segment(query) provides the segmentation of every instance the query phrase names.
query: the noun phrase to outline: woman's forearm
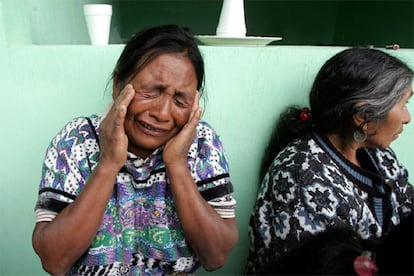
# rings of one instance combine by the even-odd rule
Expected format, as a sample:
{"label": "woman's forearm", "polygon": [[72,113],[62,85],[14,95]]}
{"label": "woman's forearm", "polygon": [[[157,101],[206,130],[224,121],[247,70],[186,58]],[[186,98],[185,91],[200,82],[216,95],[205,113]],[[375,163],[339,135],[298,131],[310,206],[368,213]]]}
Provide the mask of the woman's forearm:
{"label": "woman's forearm", "polygon": [[201,196],[187,167],[186,164],[178,165],[167,167],[167,172],[171,185],[177,212],[187,240],[195,251],[203,266],[207,270],[214,270],[223,266],[229,253],[238,241],[238,234],[237,225],[235,219],[222,219],[219,215]]}
{"label": "woman's forearm", "polygon": [[106,206],[112,193],[117,172],[111,171],[104,166],[98,165],[87,182],[84,188],[75,200],[58,214],[54,220],[50,222],[41,222],[37,223],[33,233],[33,247],[42,260],[42,264],[45,270],[52,274],[62,274],[69,270],[72,265],[80,258],[90,245],[102,220],[103,214]]}

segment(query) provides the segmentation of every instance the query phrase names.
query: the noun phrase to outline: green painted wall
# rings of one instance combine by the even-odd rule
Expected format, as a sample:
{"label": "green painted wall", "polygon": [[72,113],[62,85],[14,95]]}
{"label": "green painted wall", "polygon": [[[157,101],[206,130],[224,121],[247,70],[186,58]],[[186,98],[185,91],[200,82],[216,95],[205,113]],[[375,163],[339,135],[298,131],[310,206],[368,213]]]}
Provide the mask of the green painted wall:
{"label": "green painted wall", "polygon": [[[63,45],[31,46],[31,31],[27,31],[27,25],[16,19],[15,26],[10,25],[11,15],[3,10],[25,7],[25,3],[34,3],[38,1],[0,0],[0,124],[1,128],[0,159],[0,222],[0,275],[45,275],[31,245],[31,234],[34,223],[33,207],[36,201],[43,157],[49,141],[66,122],[75,116],[101,112],[110,100],[110,91],[107,87],[110,74],[123,45],[110,45],[102,48],[84,45]],[[314,76],[324,61],[343,48],[339,47],[296,46],[246,47],[213,47],[201,46],[206,63],[206,88],[209,98],[205,108],[204,118],[214,126],[221,136],[229,157],[231,174],[235,189],[235,196],[238,201],[237,217],[240,234],[240,240],[224,268],[212,274],[217,275],[241,275],[247,251],[247,228],[250,211],[254,203],[258,182],[257,177],[261,157],[271,126],[284,106],[292,103],[306,105],[307,94]],[[406,165],[410,172],[414,172],[413,148],[414,124],[409,124],[402,135],[393,145],[402,162]],[[388,52],[401,58],[414,68],[414,49]],[[409,107],[414,117],[414,104],[410,103]],[[411,184],[414,179],[411,174]]]}
{"label": "green painted wall", "polygon": [[[104,47],[82,46],[52,46],[0,47],[0,123],[2,131],[0,147],[0,174],[2,178],[0,185],[0,275],[43,275],[38,259],[31,246],[31,233],[34,222],[33,208],[36,200],[42,161],[46,147],[54,134],[72,117],[100,112],[109,101],[110,92],[106,87],[113,66],[122,48],[122,44]],[[231,176],[236,190],[235,196],[238,201],[237,215],[240,232],[240,241],[223,269],[214,274],[219,275],[240,275],[247,251],[247,227],[249,214],[255,199],[259,162],[272,124],[284,106],[293,103],[306,105],[306,95],[316,71],[325,60],[342,48],[329,47],[277,46],[263,48],[245,47],[202,47],[202,51],[206,61],[206,87],[209,97],[204,116],[220,133],[230,159]],[[414,171],[413,148],[414,123],[405,127],[405,133],[394,144],[395,149],[410,171]],[[414,67],[414,50],[400,50],[394,53]],[[409,107],[414,114],[413,103]]]}

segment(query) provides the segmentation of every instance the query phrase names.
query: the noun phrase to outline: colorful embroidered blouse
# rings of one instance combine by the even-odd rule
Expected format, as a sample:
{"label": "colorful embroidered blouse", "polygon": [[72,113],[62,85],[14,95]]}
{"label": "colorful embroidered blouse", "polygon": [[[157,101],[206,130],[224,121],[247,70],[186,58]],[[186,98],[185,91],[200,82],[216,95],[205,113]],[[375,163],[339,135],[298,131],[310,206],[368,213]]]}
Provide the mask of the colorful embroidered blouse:
{"label": "colorful embroidered blouse", "polygon": [[[112,195],[107,205],[102,222],[88,251],[70,271],[69,275],[97,275],[101,273],[108,275],[163,275],[179,271],[193,273],[200,265],[193,251],[187,243],[176,212],[174,202],[162,158],[162,147],[155,150],[151,156],[144,160],[130,153],[125,165],[118,174]],[[37,221],[51,221],[64,208],[76,199],[91,174],[99,159],[99,130],[100,116],[90,116],[89,121],[85,118],[77,118],[68,123],[55,137],[48,148],[44,161],[36,211]],[[197,129],[197,136],[190,148],[188,156],[188,165],[200,193],[217,211],[223,218],[234,217],[236,204],[231,195],[233,188],[229,178],[228,162],[220,140],[214,130],[205,122],[199,122]]]}

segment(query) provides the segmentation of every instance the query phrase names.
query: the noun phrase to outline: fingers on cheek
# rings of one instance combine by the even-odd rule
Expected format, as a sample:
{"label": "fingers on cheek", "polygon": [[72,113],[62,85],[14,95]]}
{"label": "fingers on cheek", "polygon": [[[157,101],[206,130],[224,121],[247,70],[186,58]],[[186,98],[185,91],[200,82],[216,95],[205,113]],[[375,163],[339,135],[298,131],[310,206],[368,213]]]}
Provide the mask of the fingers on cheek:
{"label": "fingers on cheek", "polygon": [[128,102],[132,100],[135,95],[135,91],[132,86],[130,87],[129,87],[123,91],[123,100],[127,100]]}
{"label": "fingers on cheek", "polygon": [[117,108],[118,114],[122,115],[123,114],[126,112],[126,106],[122,104],[120,105],[118,105]]}
{"label": "fingers on cheek", "polygon": [[195,111],[194,116],[196,120],[199,120],[201,117],[201,111],[202,113],[201,108],[197,108]]}
{"label": "fingers on cheek", "polygon": [[120,126],[122,124],[126,114],[126,107],[123,105],[118,105],[115,110],[114,122],[115,126]]}

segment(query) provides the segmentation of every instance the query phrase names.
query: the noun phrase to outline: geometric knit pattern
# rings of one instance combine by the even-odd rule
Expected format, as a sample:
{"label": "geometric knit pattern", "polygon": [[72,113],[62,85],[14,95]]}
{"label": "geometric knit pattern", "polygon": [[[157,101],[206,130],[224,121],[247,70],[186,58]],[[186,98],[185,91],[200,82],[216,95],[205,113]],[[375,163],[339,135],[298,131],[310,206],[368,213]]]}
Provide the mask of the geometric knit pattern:
{"label": "geometric knit pattern", "polygon": [[[125,166],[118,173],[112,195],[106,207],[101,224],[89,249],[73,267],[68,275],[98,275],[102,272],[106,275],[162,275],[173,272],[194,272],[199,266],[199,261],[185,239],[183,231],[175,209],[174,201],[162,157],[162,147],[157,149],[145,160],[129,152]],[[76,118],[68,123],[55,137],[48,148],[44,161],[38,199],[35,209],[52,211],[58,213],[65,207],[76,199],[91,174],[99,159],[99,125],[101,118],[95,115],[89,118],[91,123],[84,117]],[[188,165],[200,193],[207,202],[225,198],[234,204],[225,208],[235,208],[235,202],[231,195],[233,189],[229,176],[228,162],[219,137],[207,123],[200,121],[197,127],[197,133],[188,155]]]}
{"label": "geometric knit pattern", "polygon": [[324,135],[315,132],[305,138],[293,141],[277,155],[264,178],[259,189],[256,203],[252,212],[249,228],[250,247],[246,274],[253,274],[263,265],[276,260],[283,254],[297,247],[302,239],[308,236],[325,230],[327,226],[343,224],[351,225],[364,239],[377,238],[388,232],[413,210],[414,194],[413,188],[408,182],[408,174],[406,169],[400,165],[391,149],[369,149],[365,148],[358,150],[357,155],[362,167],[357,167],[342,156]]}

